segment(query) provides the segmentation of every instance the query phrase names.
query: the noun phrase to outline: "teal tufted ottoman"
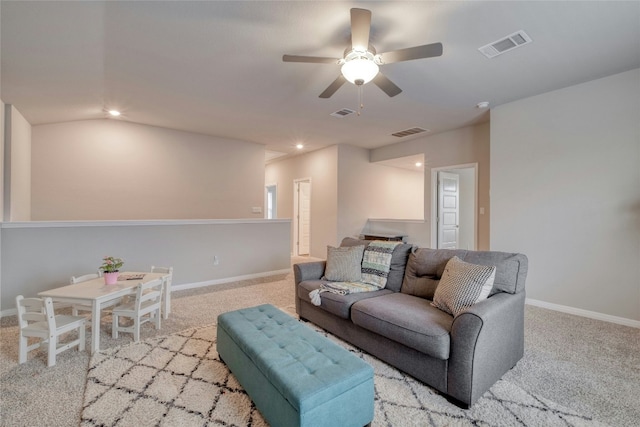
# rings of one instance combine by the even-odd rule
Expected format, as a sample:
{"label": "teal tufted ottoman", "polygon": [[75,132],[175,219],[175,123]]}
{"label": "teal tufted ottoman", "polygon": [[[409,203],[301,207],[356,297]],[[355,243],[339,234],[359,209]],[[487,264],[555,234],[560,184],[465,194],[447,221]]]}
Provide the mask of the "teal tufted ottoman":
{"label": "teal tufted ottoman", "polygon": [[217,333],[217,352],[244,388],[264,417],[274,427],[299,426],[311,427],[362,426],[372,423],[374,412],[374,393],[373,368],[368,364],[348,351],[317,333],[305,325],[269,304],[225,313],[218,316]]}

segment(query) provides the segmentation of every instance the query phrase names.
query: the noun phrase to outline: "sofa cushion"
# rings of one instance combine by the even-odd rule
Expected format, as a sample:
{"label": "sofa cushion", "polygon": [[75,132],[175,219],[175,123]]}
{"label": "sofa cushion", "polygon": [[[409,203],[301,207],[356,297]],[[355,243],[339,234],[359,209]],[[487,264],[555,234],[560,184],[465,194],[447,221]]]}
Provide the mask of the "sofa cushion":
{"label": "sofa cushion", "polygon": [[327,256],[324,279],[331,281],[360,281],[362,277],[361,270],[362,259],[365,246],[363,245],[348,247],[340,247],[336,248],[331,246],[327,246]]}
{"label": "sofa cushion", "polygon": [[[321,304],[319,307],[331,313],[344,319],[349,319],[351,306],[356,302],[365,299],[393,293],[391,290],[385,289],[377,291],[355,293],[344,295],[335,294],[330,292],[326,292],[322,293]],[[327,283],[327,281],[319,280],[308,280],[300,283],[297,287],[298,297],[302,300],[311,303],[309,293],[314,290],[319,289],[322,283]]]}
{"label": "sofa cushion", "polygon": [[455,256],[468,263],[497,267],[494,284],[489,296],[499,292],[507,292],[512,294],[523,291],[528,268],[528,258],[522,254],[491,251],[477,251],[418,248],[410,255],[407,264],[406,272],[400,292],[424,298],[432,299],[447,262]]}
{"label": "sofa cushion", "polygon": [[[409,256],[413,247],[411,244],[402,243],[395,248],[392,254],[390,270],[387,277],[386,288],[398,293],[402,285],[405,270]],[[343,247],[348,247],[362,245],[368,246],[373,241],[357,239],[348,237],[343,239],[340,246]]]}
{"label": "sofa cushion", "polygon": [[394,293],[367,299],[354,303],[351,309],[351,318],[354,324],[438,359],[445,360],[449,359],[450,343],[450,333],[453,320],[452,316],[430,305],[428,300],[400,293]]}
{"label": "sofa cushion", "polygon": [[528,269],[528,260],[525,255],[517,253],[510,253],[494,251],[468,251],[463,259],[466,262],[481,265],[496,266],[496,274],[494,284],[490,296],[498,292],[506,292],[512,294],[518,293],[524,290],[525,281]]}
{"label": "sofa cushion", "polygon": [[455,256],[463,259],[467,251],[463,250],[432,249],[428,248],[419,248],[409,255],[406,271],[401,289],[402,293],[428,299],[433,299],[435,291],[448,261]]}
{"label": "sofa cushion", "polygon": [[462,261],[457,257],[453,257],[447,264],[435,293],[432,305],[454,316],[454,317],[467,308],[487,298],[493,286],[496,270],[495,266],[485,266],[468,263]]}

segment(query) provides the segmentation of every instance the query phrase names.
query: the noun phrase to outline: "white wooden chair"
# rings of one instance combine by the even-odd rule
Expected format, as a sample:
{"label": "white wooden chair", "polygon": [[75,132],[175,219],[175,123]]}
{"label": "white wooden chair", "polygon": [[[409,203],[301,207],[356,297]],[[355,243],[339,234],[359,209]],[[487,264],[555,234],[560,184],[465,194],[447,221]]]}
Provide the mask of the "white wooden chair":
{"label": "white wooden chair", "polygon": [[[118,332],[126,332],[133,333],[135,342],[138,342],[140,337],[140,325],[149,321],[154,321],[156,329],[160,329],[161,319],[162,294],[164,283],[162,279],[157,279],[137,286],[135,301],[114,307],[112,311],[112,338],[118,338]],[[119,321],[120,317],[127,317],[133,319],[133,325],[128,327],[120,326]]]}
{"label": "white wooden chair", "polygon": [[164,318],[167,319],[168,315],[171,311],[171,287],[172,283],[173,267],[161,267],[151,266],[151,273],[160,273],[167,274],[164,279],[163,300],[163,310],[162,308]]}
{"label": "white wooden chair", "polygon": [[[20,331],[19,342],[19,364],[26,363],[28,352],[46,344],[48,349],[48,367],[54,366],[56,362],[56,354],[75,346],[81,351],[85,349],[85,325],[86,319],[83,317],[63,315],[55,315],[51,298],[25,298],[20,294],[16,299]],[[78,338],[67,343],[58,343],[60,335],[78,329]],[[28,341],[29,337],[41,338],[41,341],[29,346]]]}

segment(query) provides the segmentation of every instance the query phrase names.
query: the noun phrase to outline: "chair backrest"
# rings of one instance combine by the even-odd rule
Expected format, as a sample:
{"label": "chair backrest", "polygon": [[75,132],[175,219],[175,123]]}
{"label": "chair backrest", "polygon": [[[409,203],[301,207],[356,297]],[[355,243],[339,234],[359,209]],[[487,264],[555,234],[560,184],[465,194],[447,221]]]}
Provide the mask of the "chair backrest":
{"label": "chair backrest", "polygon": [[160,306],[162,300],[163,282],[161,279],[157,279],[145,283],[141,283],[137,288],[135,306],[136,311],[139,311],[144,304],[145,308]]}
{"label": "chair backrest", "polygon": [[75,284],[79,283],[98,278],[100,277],[99,274],[95,273],[90,273],[92,274],[87,274],[80,276],[72,276],[70,280],[71,284]]}
{"label": "chair backrest", "polygon": [[172,274],[173,272],[173,267],[161,267],[151,266],[151,273],[165,273]]}
{"label": "chair backrest", "polygon": [[161,273],[168,274],[168,278],[165,280],[170,284],[171,284],[173,272],[173,267],[161,267],[151,266],[151,273]]}
{"label": "chair backrest", "polygon": [[18,314],[18,320],[20,329],[23,329],[34,323],[47,322],[49,331],[51,333],[56,330],[55,315],[53,307],[53,303],[51,298],[25,298],[21,295],[16,296],[16,302]]}

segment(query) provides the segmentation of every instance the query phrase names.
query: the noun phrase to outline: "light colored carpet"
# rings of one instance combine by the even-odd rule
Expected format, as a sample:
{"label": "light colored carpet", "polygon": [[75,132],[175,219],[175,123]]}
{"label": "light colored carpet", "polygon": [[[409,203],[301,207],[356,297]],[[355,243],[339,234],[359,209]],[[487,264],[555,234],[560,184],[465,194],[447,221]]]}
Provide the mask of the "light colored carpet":
{"label": "light colored carpet", "polygon": [[[597,421],[613,426],[636,426],[640,415],[640,406],[637,398],[640,394],[640,330],[551,311],[527,305],[525,313],[525,357],[503,378],[508,382],[531,394],[556,403],[577,413],[592,415]],[[12,316],[0,319],[0,426],[79,426],[82,411],[84,391],[90,358],[88,353],[71,350],[59,354],[55,368],[46,368],[46,353],[40,352],[31,353],[27,364],[17,365],[18,331],[16,319]],[[177,292],[172,297],[173,313],[158,332],[149,324],[143,325],[141,340],[174,334],[192,328],[214,323],[218,314],[230,310],[267,303],[282,307],[294,305],[293,278],[290,274],[285,277],[277,277],[270,281],[250,281]],[[133,342],[129,334],[122,334],[119,340],[110,339],[110,317],[106,316],[101,329],[101,349],[110,349]]]}
{"label": "light colored carpet", "polygon": [[[90,427],[106,425],[195,426],[209,425],[264,426],[265,422],[240,385],[219,358],[216,349],[216,325],[187,330],[164,338],[155,338],[98,353],[91,359],[85,393],[81,427]],[[428,387],[375,358],[315,327],[314,329],[372,365],[375,372],[375,414],[373,426],[421,426],[425,425],[488,426],[602,426],[590,418],[526,391],[506,380],[500,380],[469,410],[465,411],[454,406]]]}

